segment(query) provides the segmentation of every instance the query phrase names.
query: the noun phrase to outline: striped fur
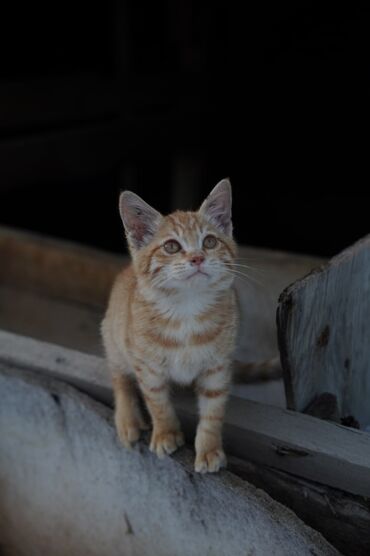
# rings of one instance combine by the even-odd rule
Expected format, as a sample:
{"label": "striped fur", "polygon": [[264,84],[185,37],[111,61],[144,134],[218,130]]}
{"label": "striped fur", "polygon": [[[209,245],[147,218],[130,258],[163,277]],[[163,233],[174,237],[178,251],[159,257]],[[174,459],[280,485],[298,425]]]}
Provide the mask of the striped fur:
{"label": "striped fur", "polygon": [[[125,192],[121,195],[120,208],[133,263],[119,275],[113,287],[106,315],[102,324],[102,334],[108,362],[112,374],[115,399],[115,421],[119,437],[124,445],[129,447],[138,439],[144,424],[134,386],[135,382],[140,389],[151,417],[153,426],[150,448],[160,457],[171,453],[183,443],[183,437],[170,397],[170,383],[194,384],[199,400],[199,420],[195,443],[196,454],[195,469],[200,472],[216,472],[226,463],[221,434],[225,406],[227,401],[231,376],[230,359],[235,346],[237,323],[237,307],[233,286],[233,274],[229,269],[236,255],[236,246],[232,238],[231,209],[231,190],[229,180],[223,180],[214,189],[197,212],[176,212],[163,217],[133,193]],[[210,236],[217,239],[213,247],[214,239],[203,241]],[[179,251],[169,253],[167,249]]]}

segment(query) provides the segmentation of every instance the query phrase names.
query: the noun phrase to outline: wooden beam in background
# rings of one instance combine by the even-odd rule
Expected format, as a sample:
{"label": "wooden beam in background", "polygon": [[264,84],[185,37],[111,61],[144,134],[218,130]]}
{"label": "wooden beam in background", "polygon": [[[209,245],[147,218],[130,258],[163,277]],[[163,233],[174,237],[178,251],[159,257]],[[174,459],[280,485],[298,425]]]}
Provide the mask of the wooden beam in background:
{"label": "wooden beam in background", "polygon": [[290,408],[303,412],[314,398],[325,392],[333,393],[337,399],[340,417],[352,416],[363,425],[370,424],[370,235],[356,243],[313,272],[288,287],[281,295],[277,315],[279,343],[286,382],[287,399]]}

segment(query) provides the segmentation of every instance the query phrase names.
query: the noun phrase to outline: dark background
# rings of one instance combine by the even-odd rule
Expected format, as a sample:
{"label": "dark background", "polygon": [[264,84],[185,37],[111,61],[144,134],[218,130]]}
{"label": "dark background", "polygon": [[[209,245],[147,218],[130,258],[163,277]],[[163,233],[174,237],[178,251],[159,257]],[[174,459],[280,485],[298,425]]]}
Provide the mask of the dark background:
{"label": "dark background", "polygon": [[370,88],[369,5],[309,2],[207,3],[188,0],[146,3],[108,0],[97,5],[65,1],[41,7],[3,7],[0,23],[0,224],[24,228],[116,251],[125,249],[117,207],[119,190],[131,188],[164,213],[176,208],[195,208],[218,180],[229,175],[234,191],[234,221],[237,240],[248,244],[331,256],[369,231],[368,109]]}

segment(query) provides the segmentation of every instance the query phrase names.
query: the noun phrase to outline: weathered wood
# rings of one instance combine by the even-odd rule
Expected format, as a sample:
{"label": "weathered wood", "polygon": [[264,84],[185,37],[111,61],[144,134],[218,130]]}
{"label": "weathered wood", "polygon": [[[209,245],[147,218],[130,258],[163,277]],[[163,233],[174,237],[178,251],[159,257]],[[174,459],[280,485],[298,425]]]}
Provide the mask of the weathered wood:
{"label": "weathered wood", "polygon": [[287,396],[289,407],[301,411],[316,397],[325,392],[336,395],[340,416],[344,418],[352,415],[363,426],[370,423],[370,236],[367,236],[334,258],[328,263],[287,288],[281,296],[277,315],[279,342],[283,365],[286,376]]}
{"label": "weathered wood", "polygon": [[[227,452],[237,457],[263,464],[358,495],[370,497],[370,434],[294,412],[245,400],[232,396],[229,404],[225,422],[225,438]],[[110,395],[110,379],[103,359],[72,350],[4,332],[0,332],[0,360],[22,368],[39,371],[72,384],[92,395],[106,402]],[[193,429],[198,417],[196,402],[192,394],[184,390],[177,390],[175,398],[175,405],[188,431]]]}
{"label": "weathered wood", "polygon": [[[229,455],[230,470],[268,492],[272,496],[294,510],[307,523],[316,528],[344,554],[364,556],[368,554],[370,538],[368,534],[370,523],[370,503],[361,497],[355,496],[315,483],[267,466],[266,461],[255,463]],[[30,339],[23,339],[14,335],[0,333],[0,360],[15,368],[21,368],[41,373],[69,383],[86,392],[94,398],[112,406],[112,394],[107,373],[104,367],[104,362],[99,358],[78,353],[48,344],[44,344]],[[180,410],[180,415],[186,430],[188,439],[193,436],[196,414],[189,415]],[[237,442],[244,443],[244,439],[240,437]]]}
{"label": "weathered wood", "polygon": [[340,423],[337,400],[333,394],[328,393],[324,393],[319,396],[313,399],[311,403],[307,407],[304,412],[309,415],[323,419],[332,421]]}
{"label": "weathered wood", "polygon": [[68,383],[86,392],[97,399],[106,403],[112,403],[112,394],[108,371],[102,358],[63,347],[59,345],[52,344],[0,330],[0,360],[15,367],[32,370]]}
{"label": "weathered wood", "polygon": [[290,508],[306,523],[323,534],[342,554],[349,556],[368,556],[370,552],[370,500],[343,492],[272,468],[229,456],[229,468],[234,473],[266,491],[272,497]]}
{"label": "weathered wood", "polygon": [[91,305],[93,307],[104,307],[107,303],[109,292],[115,277],[119,271],[128,261],[127,257],[116,256],[71,243],[48,239],[36,234],[28,234],[1,226],[0,231],[0,282],[12,286],[22,287],[28,290],[40,292],[44,295]]}
{"label": "weathered wood", "polygon": [[22,288],[4,285],[0,283],[0,329],[15,333],[89,353],[102,356],[103,348],[99,333],[104,310],[85,303],[78,303],[54,296],[46,295],[42,292],[26,290]]}
{"label": "weathered wood", "polygon": [[339,556],[336,550],[329,546],[319,534],[303,525],[293,513],[261,491],[227,471],[214,475],[200,475],[193,472],[193,452],[184,447],[171,456],[160,460],[148,451],[148,432],[133,450],[127,451],[117,441],[111,409],[62,382],[48,379],[37,373],[15,369],[0,363],[0,474],[1,478],[0,521],[1,556],[36,556],[43,555],[64,556],[116,556],[129,555],[152,556],[230,556],[313,556]]}

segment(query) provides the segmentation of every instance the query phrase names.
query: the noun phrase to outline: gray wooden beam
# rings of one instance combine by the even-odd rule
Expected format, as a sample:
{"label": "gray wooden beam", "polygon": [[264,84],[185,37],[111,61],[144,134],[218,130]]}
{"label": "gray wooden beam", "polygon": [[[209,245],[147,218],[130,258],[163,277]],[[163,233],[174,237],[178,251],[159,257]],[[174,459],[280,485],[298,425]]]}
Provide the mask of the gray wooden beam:
{"label": "gray wooden beam", "polygon": [[370,556],[370,500],[362,497],[351,495],[340,490],[316,483],[279,470],[229,456],[229,469],[234,473],[266,491],[271,497],[289,507],[307,524],[322,533],[343,555],[354,556]]}
{"label": "gray wooden beam", "polygon": [[286,381],[289,408],[303,411],[320,394],[327,392],[336,395],[340,417],[353,416],[361,425],[370,424],[370,236],[367,236],[335,257],[329,262],[288,287],[281,295],[277,315],[279,343]]}
{"label": "gray wooden beam", "polygon": [[[225,424],[225,438],[227,452],[239,458],[270,466],[293,474],[361,496],[370,497],[370,436],[366,433],[295,412],[242,399],[232,396],[229,403]],[[68,382],[100,400],[107,402],[111,397],[110,379],[103,359],[58,346],[0,331],[0,360],[17,367],[38,371],[58,379]],[[197,418],[197,411],[194,397],[187,391],[178,390],[175,397],[175,405],[188,431],[194,428]]]}

